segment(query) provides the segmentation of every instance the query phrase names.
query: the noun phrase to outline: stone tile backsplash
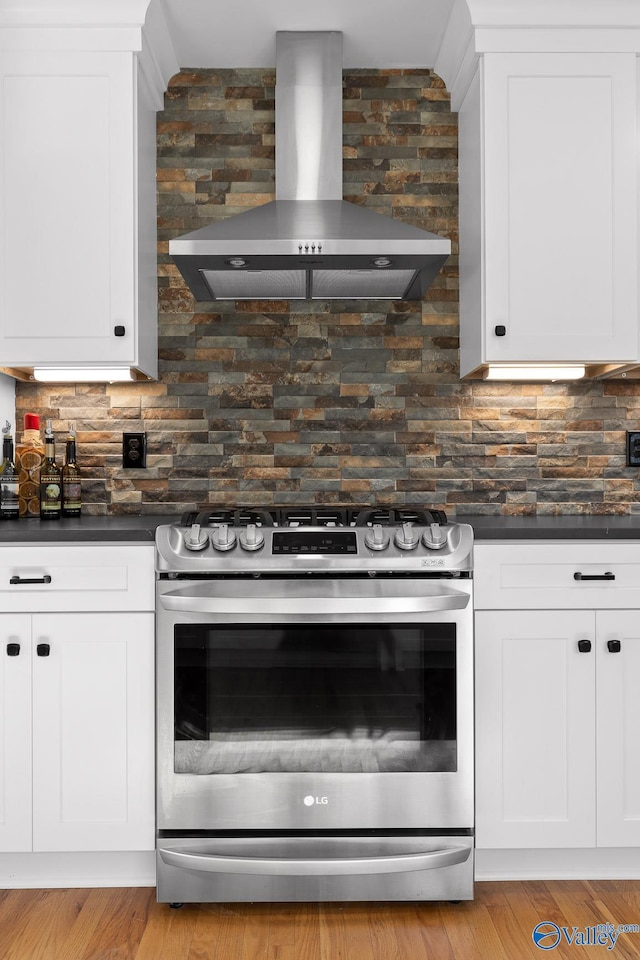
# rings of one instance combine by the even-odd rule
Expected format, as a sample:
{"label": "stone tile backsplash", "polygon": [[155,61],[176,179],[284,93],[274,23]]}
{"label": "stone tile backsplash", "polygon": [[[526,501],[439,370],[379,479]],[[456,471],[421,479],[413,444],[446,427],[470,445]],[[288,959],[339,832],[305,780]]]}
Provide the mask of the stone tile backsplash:
{"label": "stone tile backsplash", "polygon": [[[451,238],[453,255],[422,303],[371,301],[195,303],[168,257],[168,238],[274,198],[274,70],[184,70],[172,80],[158,121],[159,335],[160,375],[158,383],[122,385],[17,384],[17,421],[30,409],[53,419],[61,453],[68,420],[76,421],[85,510],[89,513],[176,513],[201,503],[400,503],[434,505],[456,514],[640,513],[639,470],[625,467],[625,430],[640,428],[640,384],[631,380],[572,384],[526,385],[458,381],[457,174],[457,126],[444,85],[430,70],[355,70],[344,75],[344,197]],[[122,432],[145,429],[148,437],[147,470],[122,470]]]}

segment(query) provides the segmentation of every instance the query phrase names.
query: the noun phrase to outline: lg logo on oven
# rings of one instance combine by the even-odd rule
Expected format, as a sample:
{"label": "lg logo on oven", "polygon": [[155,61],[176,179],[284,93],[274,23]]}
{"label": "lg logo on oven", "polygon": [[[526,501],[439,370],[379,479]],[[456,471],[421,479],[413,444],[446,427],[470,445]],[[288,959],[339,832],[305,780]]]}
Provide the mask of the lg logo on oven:
{"label": "lg logo on oven", "polygon": [[322,805],[327,805],[329,801],[327,796],[315,797],[312,795],[306,795],[303,800],[304,805],[309,807],[317,804]]}

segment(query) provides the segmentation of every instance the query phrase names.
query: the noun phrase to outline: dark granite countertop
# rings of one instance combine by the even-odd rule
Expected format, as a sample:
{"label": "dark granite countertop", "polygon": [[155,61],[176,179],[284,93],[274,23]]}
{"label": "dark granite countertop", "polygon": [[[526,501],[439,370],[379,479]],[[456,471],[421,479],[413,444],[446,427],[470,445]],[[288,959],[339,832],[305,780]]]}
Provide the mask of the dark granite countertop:
{"label": "dark granite countertop", "polygon": [[476,542],[491,540],[596,540],[600,539],[613,540],[640,540],[640,516],[612,516],[578,515],[519,517],[483,516],[469,515],[455,518],[460,522],[468,522],[473,528]]}
{"label": "dark granite countertop", "polygon": [[172,517],[151,515],[147,516],[100,517],[84,516],[80,518],[64,518],[54,521],[42,521],[36,518],[0,522],[0,543],[59,542],[127,542],[154,543],[156,526],[162,523],[172,522]]}
{"label": "dark granite countertop", "polygon": [[[586,540],[590,539],[625,540],[640,540],[640,516],[591,516],[577,515],[522,517],[509,517],[477,515],[460,515],[456,520],[472,525],[477,542],[492,540]],[[155,515],[100,517],[84,516],[78,519],[63,518],[59,521],[41,521],[36,519],[0,522],[0,543],[57,542],[128,542],[153,543],[157,525],[179,521],[179,516]]]}

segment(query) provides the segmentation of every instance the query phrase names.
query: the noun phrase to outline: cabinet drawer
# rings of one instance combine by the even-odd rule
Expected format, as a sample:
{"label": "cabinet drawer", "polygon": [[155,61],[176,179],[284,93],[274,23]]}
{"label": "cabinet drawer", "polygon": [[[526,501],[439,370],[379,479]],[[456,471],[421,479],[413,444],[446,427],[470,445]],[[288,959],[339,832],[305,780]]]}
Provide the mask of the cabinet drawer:
{"label": "cabinet drawer", "polygon": [[150,611],[154,609],[154,548],[148,544],[132,546],[93,544],[82,545],[64,544],[52,546],[40,544],[0,547],[0,602],[4,611],[85,611],[94,610],[117,611],[135,610]]}
{"label": "cabinet drawer", "polygon": [[476,609],[637,608],[640,604],[640,542],[557,542],[546,541],[531,543],[512,542],[496,544],[478,543],[474,550],[474,586]]}

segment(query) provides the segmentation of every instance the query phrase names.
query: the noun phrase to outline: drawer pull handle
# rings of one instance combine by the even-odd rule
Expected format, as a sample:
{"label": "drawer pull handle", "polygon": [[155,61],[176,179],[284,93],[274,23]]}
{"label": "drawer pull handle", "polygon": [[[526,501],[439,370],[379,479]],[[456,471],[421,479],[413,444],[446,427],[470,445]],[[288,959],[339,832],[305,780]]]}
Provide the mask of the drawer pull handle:
{"label": "drawer pull handle", "polygon": [[615,574],[609,571],[602,574],[584,574],[580,572],[575,572],[573,576],[575,581],[614,581],[616,578]]}
{"label": "drawer pull handle", "polygon": [[50,575],[45,575],[38,578],[23,578],[18,575],[10,577],[10,585],[31,584],[46,584],[51,583],[52,579]]}
{"label": "drawer pull handle", "polygon": [[590,653],[592,648],[591,640],[587,639],[580,639],[578,642],[578,649],[580,653]]}
{"label": "drawer pull handle", "polygon": [[20,655],[20,644],[15,642],[8,642],[6,650],[8,656],[13,657]]}
{"label": "drawer pull handle", "polygon": [[38,643],[36,649],[37,655],[40,657],[48,657],[50,654],[50,644],[46,643]]}
{"label": "drawer pull handle", "polygon": [[611,639],[607,641],[607,648],[610,653],[617,653],[621,652],[621,641],[618,639]]}

